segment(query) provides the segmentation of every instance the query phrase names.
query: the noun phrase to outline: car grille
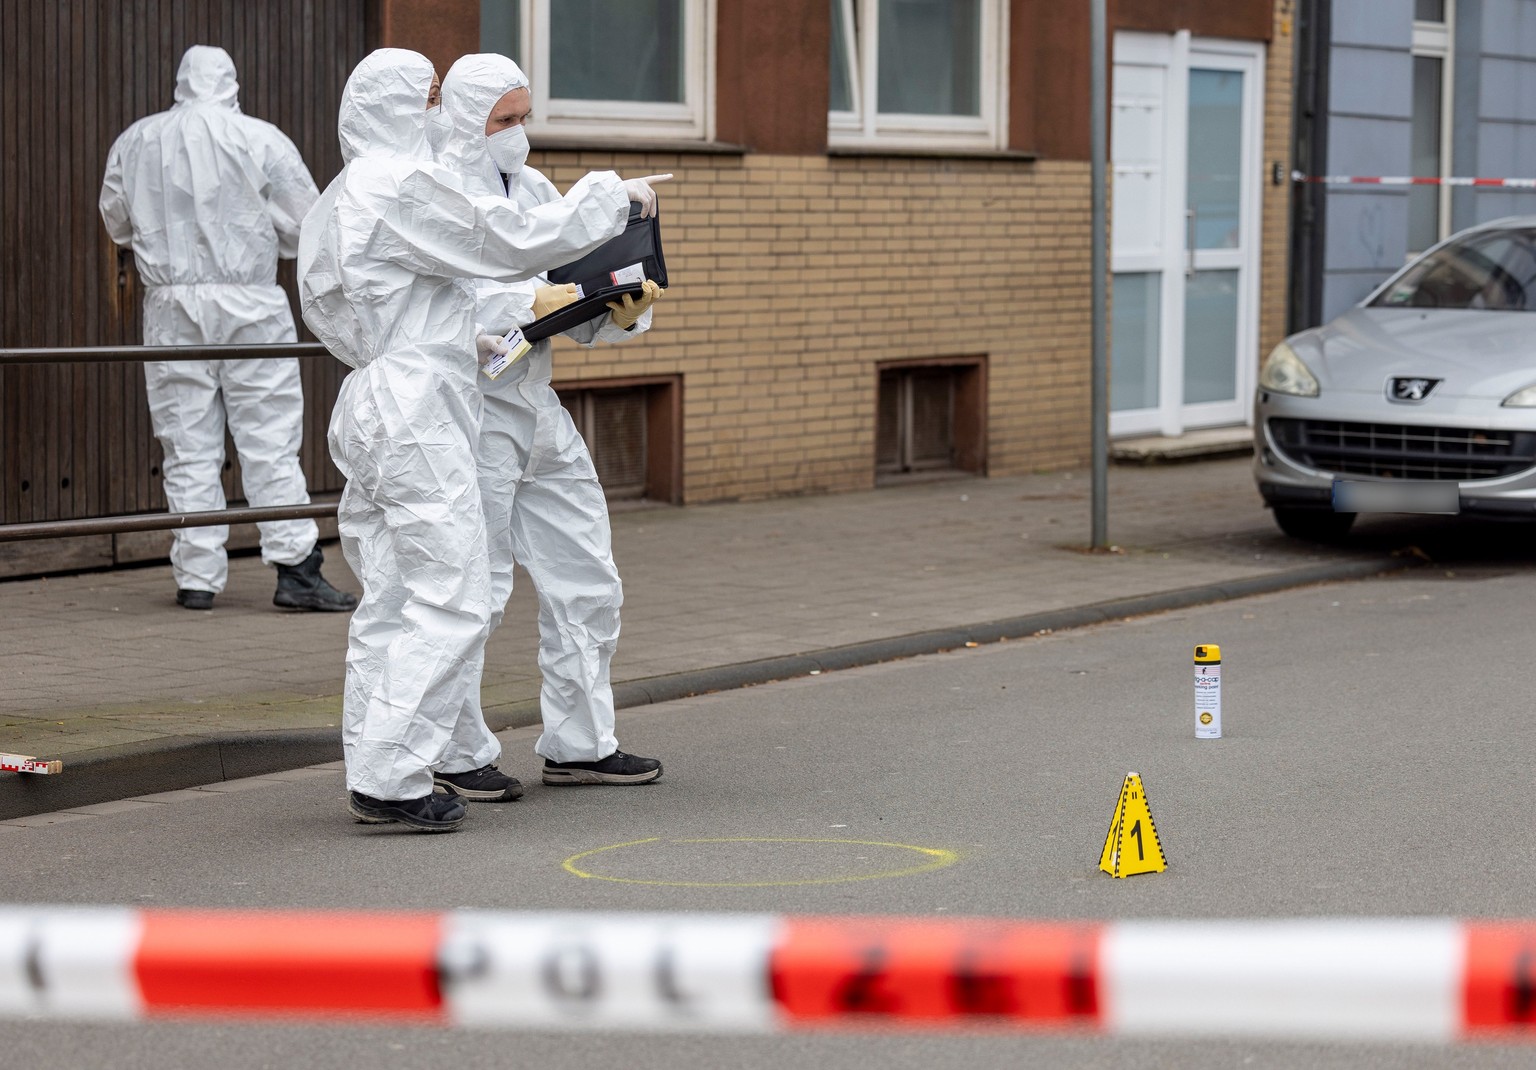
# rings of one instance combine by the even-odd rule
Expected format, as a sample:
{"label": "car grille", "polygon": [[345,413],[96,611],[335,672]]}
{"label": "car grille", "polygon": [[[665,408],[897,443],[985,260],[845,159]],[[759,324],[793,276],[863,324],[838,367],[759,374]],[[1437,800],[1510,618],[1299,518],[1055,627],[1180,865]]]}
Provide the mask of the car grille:
{"label": "car grille", "polygon": [[1508,476],[1536,466],[1536,433],[1462,428],[1275,418],[1269,421],[1272,438],[1283,452],[1302,465],[1333,473],[1388,478],[1468,481]]}

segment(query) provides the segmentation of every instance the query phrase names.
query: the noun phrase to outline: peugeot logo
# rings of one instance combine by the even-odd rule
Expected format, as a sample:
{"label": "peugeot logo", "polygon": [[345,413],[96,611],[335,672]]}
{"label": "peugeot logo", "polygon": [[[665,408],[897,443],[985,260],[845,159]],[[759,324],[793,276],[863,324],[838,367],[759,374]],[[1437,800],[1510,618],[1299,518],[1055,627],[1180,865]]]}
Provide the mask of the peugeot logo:
{"label": "peugeot logo", "polygon": [[1421,402],[1427,399],[1442,380],[1438,379],[1411,377],[1395,377],[1388,380],[1388,396],[1390,400],[1398,402]]}

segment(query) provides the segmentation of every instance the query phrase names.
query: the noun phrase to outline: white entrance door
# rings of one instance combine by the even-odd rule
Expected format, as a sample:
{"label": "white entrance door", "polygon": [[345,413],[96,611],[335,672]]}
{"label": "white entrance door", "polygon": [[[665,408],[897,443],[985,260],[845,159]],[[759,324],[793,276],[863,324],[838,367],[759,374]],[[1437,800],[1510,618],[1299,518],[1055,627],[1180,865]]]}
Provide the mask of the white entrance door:
{"label": "white entrance door", "polygon": [[1111,155],[1113,168],[1112,269],[1111,434],[1178,434],[1188,429],[1247,423],[1257,359],[1263,51],[1261,44],[1200,39],[1183,32],[1171,36],[1123,33],[1115,37]]}

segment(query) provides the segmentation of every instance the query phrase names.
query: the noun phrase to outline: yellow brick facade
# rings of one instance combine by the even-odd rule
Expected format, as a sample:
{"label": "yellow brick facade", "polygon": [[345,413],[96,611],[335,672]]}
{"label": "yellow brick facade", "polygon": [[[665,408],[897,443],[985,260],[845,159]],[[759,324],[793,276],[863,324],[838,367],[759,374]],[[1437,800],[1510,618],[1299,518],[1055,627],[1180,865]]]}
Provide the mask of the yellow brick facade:
{"label": "yellow brick facade", "polygon": [[694,502],[867,489],[875,482],[877,364],[887,361],[982,355],[988,360],[988,473],[1003,475],[1081,463],[1088,451],[1089,327],[1089,168],[1081,163],[825,156],[606,154],[548,153],[541,164],[562,189],[590,168],[612,168],[629,175],[672,171],[678,178],[661,188],[670,287],[648,336],[624,346],[587,350],[562,342],[556,349],[556,378],[565,382],[679,374],[683,383],[683,499]]}
{"label": "yellow brick facade", "polygon": [[[1289,234],[1292,187],[1291,181],[1293,136],[1295,0],[1275,0],[1273,34],[1267,50],[1264,145],[1265,161],[1261,262],[1260,329],[1260,361],[1285,337],[1288,307],[1290,251]],[[1276,186],[1271,179],[1271,168],[1279,165],[1283,182]]]}

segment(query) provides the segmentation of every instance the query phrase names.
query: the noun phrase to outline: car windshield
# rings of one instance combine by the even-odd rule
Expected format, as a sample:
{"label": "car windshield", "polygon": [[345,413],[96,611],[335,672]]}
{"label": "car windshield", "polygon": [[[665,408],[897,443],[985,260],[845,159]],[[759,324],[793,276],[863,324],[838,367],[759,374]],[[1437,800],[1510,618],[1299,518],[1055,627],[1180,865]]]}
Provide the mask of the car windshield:
{"label": "car windshield", "polygon": [[1536,311],[1536,228],[1480,231],[1431,252],[1412,266],[1370,304],[1374,307],[1403,307],[1503,311]]}

